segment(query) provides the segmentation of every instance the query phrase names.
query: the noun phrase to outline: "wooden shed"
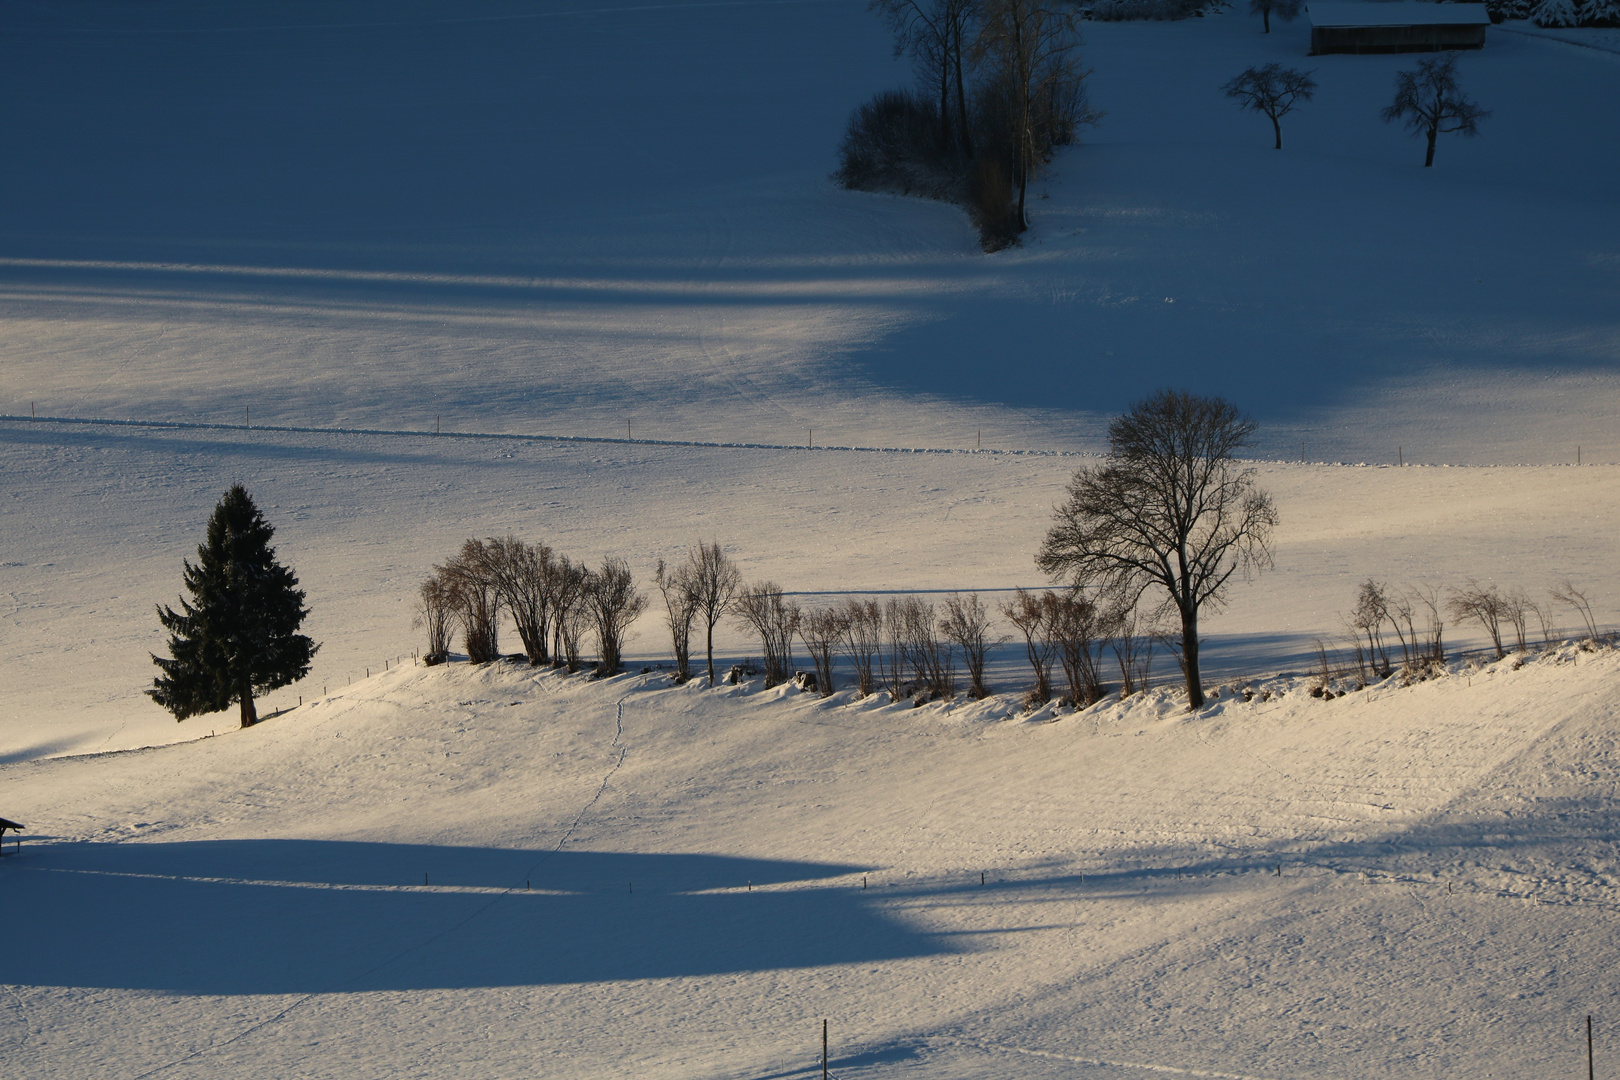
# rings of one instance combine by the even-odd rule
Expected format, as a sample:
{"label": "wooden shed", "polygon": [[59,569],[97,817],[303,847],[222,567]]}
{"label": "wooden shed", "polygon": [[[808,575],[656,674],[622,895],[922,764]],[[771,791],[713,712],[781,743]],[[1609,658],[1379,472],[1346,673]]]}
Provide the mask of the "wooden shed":
{"label": "wooden shed", "polygon": [[1435,3],[1393,0],[1360,2],[1337,0],[1310,0],[1307,9],[1311,24],[1311,53],[1389,53],[1483,48],[1490,20],[1484,3]]}
{"label": "wooden shed", "polygon": [[[24,826],[11,820],[0,817],[0,854],[3,854],[3,849],[4,837],[7,830],[11,830],[20,834],[24,830]],[[20,836],[17,842],[20,849]]]}

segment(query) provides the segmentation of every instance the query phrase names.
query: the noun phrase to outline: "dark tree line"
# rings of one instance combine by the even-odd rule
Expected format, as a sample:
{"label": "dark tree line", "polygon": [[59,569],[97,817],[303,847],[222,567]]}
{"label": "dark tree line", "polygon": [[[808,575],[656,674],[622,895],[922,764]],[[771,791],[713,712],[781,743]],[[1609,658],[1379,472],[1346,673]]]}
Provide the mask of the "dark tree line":
{"label": "dark tree line", "polygon": [[1029,182],[1050,159],[1056,148],[1076,141],[1080,129],[1101,117],[1086,101],[1077,14],[1058,0],[872,0],[872,8],[886,19],[894,33],[896,54],[912,57],[920,89],[884,91],[854,111],[839,151],[840,165],[835,177],[847,188],[916,194],[958,203],[970,209],[986,251],[1012,244],[1028,226],[1027,193]]}

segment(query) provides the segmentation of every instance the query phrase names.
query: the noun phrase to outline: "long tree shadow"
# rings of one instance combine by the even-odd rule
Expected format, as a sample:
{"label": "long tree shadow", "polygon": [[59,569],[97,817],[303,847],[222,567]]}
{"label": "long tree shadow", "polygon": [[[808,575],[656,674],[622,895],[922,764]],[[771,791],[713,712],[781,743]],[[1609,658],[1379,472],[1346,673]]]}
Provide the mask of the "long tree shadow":
{"label": "long tree shadow", "polygon": [[960,946],[908,928],[880,911],[875,892],[814,883],[861,870],[853,866],[693,855],[561,852],[298,840],[235,840],[175,843],[41,845],[0,865],[0,882],[12,913],[27,913],[28,933],[12,936],[0,957],[0,983],[145,989],[187,994],[260,994],[528,985],[662,978],[886,960],[958,951]]}

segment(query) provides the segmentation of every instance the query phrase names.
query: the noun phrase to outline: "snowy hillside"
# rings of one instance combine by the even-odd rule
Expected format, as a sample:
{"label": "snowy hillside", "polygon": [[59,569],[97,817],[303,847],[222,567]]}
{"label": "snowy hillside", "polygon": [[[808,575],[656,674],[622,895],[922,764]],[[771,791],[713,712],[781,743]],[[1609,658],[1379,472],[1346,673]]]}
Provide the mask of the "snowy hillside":
{"label": "snowy hillside", "polygon": [[[1305,56],[1308,27],[1229,12],[1201,20],[1087,27],[1091,97],[1107,119],[1031,190],[1035,226],[1022,247],[985,257],[954,207],[837,190],[826,179],[848,110],[909,75],[863,0],[209,0],[15,0],[0,18],[0,814],[29,826],[19,857],[0,858],[0,1073],[9,1079],[192,1077],[813,1077],[825,1017],[837,1076],[1284,1080],[1579,1076],[1583,1018],[1598,1016],[1599,1068],[1614,1071],[1618,654],[1564,649],[1523,667],[1458,662],[1449,678],[1318,700],[1300,677],[1367,579],[1447,588],[1472,577],[1539,597],[1564,578],[1591,590],[1599,623],[1620,623],[1620,132],[1613,33],[1501,27],[1458,70],[1491,116],[1477,140],[1445,139],[1428,171],[1418,142],[1377,119],[1406,56]],[[1066,481],[1122,405],[1166,384],[1228,396],[1261,422],[1255,465],[1280,514],[1274,564],[1204,623],[1208,681],[1263,679],[1269,698],[1181,712],[1167,689],[1084,713],[1017,711],[1026,669],[1011,646],[993,658],[993,700],[914,709],[745,687],[675,689],[656,673],[592,682],[516,666],[414,668],[416,585],[466,537],[516,533],[586,561],[625,557],[639,578],[701,537],[721,540],[750,580],[773,579],[802,599],[1043,585],[1031,560]],[[286,711],[245,733],[225,714],[177,723],[146,698],[159,624],[219,494],[238,481],[252,492],[309,595],[315,669],[260,707]],[[1312,69],[1318,97],[1285,120],[1286,151],[1218,89],[1245,66],[1272,60]],[[664,634],[650,612],[628,640],[635,668],[664,659]],[[759,649],[727,624],[719,648],[728,664]],[[1452,623],[1451,647],[1480,646],[1478,630]]]}
{"label": "snowy hillside", "polygon": [[1193,717],[1157,696],[1044,724],[1006,715],[1005,706],[895,707],[739,687],[710,690],[631,675],[600,684],[511,667],[402,668],[247,732],[146,752],[3,766],[3,789],[54,836],[0,863],[8,909],[28,913],[29,930],[6,949],[11,1000],[0,1021],[9,1076],[534,1076],[752,1077],[812,1075],[823,1016],[831,1020],[833,1070],[840,1076],[1534,1077],[1574,1070],[1584,1012],[1609,1010],[1620,854],[1614,847],[1620,656],[1569,650],[1516,671],[1507,663],[1406,689],[1382,688],[1321,702],[1298,686],[1271,702],[1222,702]]}

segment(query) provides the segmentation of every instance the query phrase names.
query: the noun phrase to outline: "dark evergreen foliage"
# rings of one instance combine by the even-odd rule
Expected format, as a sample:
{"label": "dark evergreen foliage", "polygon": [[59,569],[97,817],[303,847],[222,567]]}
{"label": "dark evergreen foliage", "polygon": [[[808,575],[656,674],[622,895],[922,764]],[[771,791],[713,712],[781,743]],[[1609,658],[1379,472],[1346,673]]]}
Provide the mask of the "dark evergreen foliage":
{"label": "dark evergreen foliage", "polygon": [[169,633],[169,658],[151,657],[162,672],[147,695],[182,720],[195,715],[221,711],[238,702],[242,727],[258,722],[253,696],[291,684],[307,674],[318,645],[298,631],[307,613],[295,574],[277,562],[270,541],[274,533],[242,486],[236,484],[224,495],[209,521],[205,541],[198,549],[198,563],[184,562],[184,585],[189,597],[180,599],[180,613],[164,605],[157,610],[161,624]]}

